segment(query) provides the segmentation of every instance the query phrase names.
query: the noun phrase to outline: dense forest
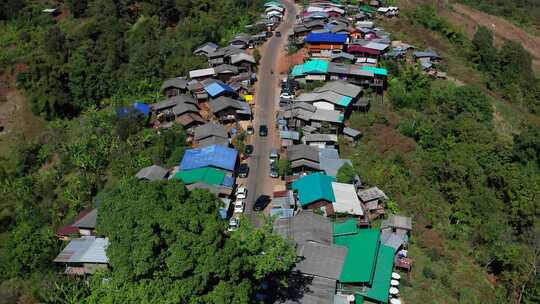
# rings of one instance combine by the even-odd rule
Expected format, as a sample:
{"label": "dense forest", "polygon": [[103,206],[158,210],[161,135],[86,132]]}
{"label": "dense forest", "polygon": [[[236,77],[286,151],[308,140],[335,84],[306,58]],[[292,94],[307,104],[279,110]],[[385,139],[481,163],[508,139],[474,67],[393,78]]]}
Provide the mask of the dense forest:
{"label": "dense forest", "polygon": [[[222,44],[254,20],[262,6],[260,1],[225,0],[211,1],[110,1],[106,0],[66,1],[57,17],[41,11],[57,5],[15,0],[0,3],[0,71],[17,75],[17,86],[28,98],[33,112],[50,121],[37,140],[21,138],[12,143],[8,153],[0,158],[0,292],[0,302],[16,303],[247,303],[253,299],[263,279],[272,274],[278,283],[281,274],[289,270],[295,257],[293,249],[281,238],[271,234],[268,226],[259,228],[243,225],[242,239],[224,235],[225,223],[219,219],[217,210],[221,202],[205,191],[188,192],[182,183],[146,183],[131,179],[140,168],[154,164],[169,166],[179,163],[186,145],[184,129],[177,126],[158,133],[145,127],[145,120],[138,116],[116,117],[115,107],[138,100],[155,103],[161,98],[159,88],[164,78],[184,75],[190,69],[204,66],[205,62],[192,54],[195,47],[209,40]],[[88,282],[58,276],[60,269],[51,262],[64,245],[55,237],[55,229],[73,219],[80,211],[97,205],[101,206],[97,232],[111,238],[110,261],[113,270],[98,275]]]}

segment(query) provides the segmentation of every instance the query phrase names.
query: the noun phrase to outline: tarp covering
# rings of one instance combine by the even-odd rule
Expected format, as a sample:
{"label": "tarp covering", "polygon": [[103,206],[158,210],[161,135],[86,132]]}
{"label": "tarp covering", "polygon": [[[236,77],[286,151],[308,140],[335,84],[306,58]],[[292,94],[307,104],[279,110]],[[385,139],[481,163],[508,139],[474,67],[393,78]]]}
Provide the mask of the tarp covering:
{"label": "tarp covering", "polygon": [[142,113],[147,116],[150,114],[150,106],[146,104],[138,102],[134,102],[133,106],[134,108]]}
{"label": "tarp covering", "polygon": [[235,149],[229,148],[222,145],[212,145],[206,147],[186,150],[183,158],[180,164],[180,170],[182,171],[205,167],[212,167],[224,169],[231,171],[235,169],[238,153]]}
{"label": "tarp covering", "polygon": [[210,185],[221,185],[223,182],[225,177],[225,173],[221,170],[210,167],[202,167],[204,168],[199,168],[191,170],[181,171],[177,172],[173,178],[181,180],[186,184],[191,184],[197,182],[202,182],[206,183]]}
{"label": "tarp covering", "polygon": [[236,94],[236,92],[229,85],[219,82],[214,82],[204,87],[204,88],[211,97],[214,97],[226,92],[232,94]]}

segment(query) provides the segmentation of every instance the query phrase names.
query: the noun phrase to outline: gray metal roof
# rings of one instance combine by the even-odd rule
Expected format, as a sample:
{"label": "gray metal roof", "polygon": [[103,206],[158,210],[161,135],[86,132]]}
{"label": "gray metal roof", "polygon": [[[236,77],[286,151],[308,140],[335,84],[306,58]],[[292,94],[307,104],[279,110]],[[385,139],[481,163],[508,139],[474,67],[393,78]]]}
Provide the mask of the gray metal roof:
{"label": "gray metal roof", "polygon": [[185,77],[178,77],[176,78],[168,79],[164,81],[161,87],[162,92],[164,89],[172,87],[182,89],[187,89],[187,81]]}
{"label": "gray metal roof", "polygon": [[349,127],[345,127],[343,130],[343,134],[348,136],[351,137],[355,138],[361,135],[362,133],[359,131],[355,129],[353,129]]}
{"label": "gray metal roof", "polygon": [[221,96],[217,98],[212,100],[208,103],[208,104],[213,113],[217,113],[228,108],[233,108],[237,110],[243,110],[244,108],[240,101],[225,96]]}
{"label": "gray metal roof", "polygon": [[293,281],[296,283],[290,284],[287,300],[283,304],[329,304],[333,303],[334,296],[336,288],[336,280],[318,277],[305,277],[300,275],[298,276],[303,277]]}
{"label": "gray metal roof", "polygon": [[274,231],[287,239],[291,239],[299,244],[303,244],[307,242],[331,245],[333,241],[333,226],[331,220],[321,215],[316,214],[308,210],[303,210],[292,218],[276,220],[274,224]]}
{"label": "gray metal roof", "polygon": [[400,247],[404,245],[404,244],[408,242],[405,240],[406,236],[393,233],[381,233],[381,243],[387,246],[394,248],[395,252],[399,250]]}
{"label": "gray metal roof", "polygon": [[215,75],[215,72],[214,68],[207,68],[203,69],[198,69],[190,71],[189,72],[189,77],[193,79],[194,78],[202,77],[211,76]]}
{"label": "gray metal roof", "polygon": [[245,61],[255,64],[256,62],[253,56],[243,52],[241,53],[231,55],[231,64],[236,64],[240,62]]}
{"label": "gray metal roof", "polygon": [[97,263],[104,264],[108,263],[108,259],[106,255],[106,249],[109,243],[107,238],[99,238],[92,236],[84,236],[78,239],[73,239],[60,253],[54,260],[54,262],[61,263]]}
{"label": "gray metal roof", "polygon": [[342,166],[347,163],[348,164],[352,166],[352,161],[349,159],[336,159],[320,158],[320,170],[323,170],[326,174],[326,175],[335,177]]}
{"label": "gray metal roof", "polygon": [[206,124],[199,126],[194,129],[194,140],[198,141],[207,138],[211,136],[218,136],[224,138],[228,138],[228,133],[226,128],[224,125],[216,123],[206,123]]}
{"label": "gray metal roof", "polygon": [[380,199],[389,199],[386,195],[382,190],[377,187],[372,187],[365,190],[362,190],[358,191],[358,195],[363,203],[367,202]]}
{"label": "gray metal roof", "polygon": [[332,82],[328,82],[324,85],[314,90],[314,92],[320,92],[331,91],[341,95],[348,96],[352,98],[356,98],[361,93],[362,89],[362,87],[356,85],[341,81],[330,81]]}
{"label": "gray metal roof", "polygon": [[338,111],[331,110],[317,109],[313,114],[311,118],[311,120],[320,121],[324,121],[336,123],[343,123],[343,115]]}
{"label": "gray metal roof", "polygon": [[236,66],[227,64],[222,64],[215,67],[214,68],[215,73],[218,74],[238,74],[238,69]]}
{"label": "gray metal roof", "polygon": [[150,181],[154,181],[164,179],[168,173],[168,170],[162,167],[155,165],[151,165],[153,166],[146,167],[141,169],[136,175],[137,178],[141,179],[145,179]]}
{"label": "gray metal roof", "polygon": [[299,136],[300,136],[299,132],[295,131],[280,131],[280,138],[283,139],[299,140]]}
{"label": "gray metal roof", "polygon": [[303,138],[304,143],[315,142],[337,142],[339,137],[335,134],[305,134]]}
{"label": "gray metal roof", "polygon": [[154,111],[160,111],[174,107],[179,102],[175,99],[167,99],[150,105],[151,109]]}
{"label": "gray metal roof", "polygon": [[91,229],[95,228],[97,217],[97,209],[93,209],[88,213],[84,216],[72,224],[72,226],[80,228],[87,228]]}
{"label": "gray metal roof", "polygon": [[313,161],[318,163],[319,161],[319,152],[318,148],[311,146],[303,144],[299,144],[301,145],[295,145],[291,147],[288,148],[287,153],[287,159],[291,161],[299,160],[301,159],[305,159]]}
{"label": "gray metal roof", "polygon": [[297,253],[300,259],[300,261],[296,263],[295,270],[296,270],[303,274],[316,276],[331,279],[338,280],[341,274],[344,262],[349,250],[345,247],[334,245],[326,245],[314,243],[303,243],[298,246]]}
{"label": "gray metal roof", "polygon": [[191,191],[194,189],[201,189],[208,190],[208,191],[217,195],[222,194],[226,195],[230,195],[233,189],[222,186],[212,185],[211,185],[201,182],[197,182],[186,186],[187,189]]}
{"label": "gray metal roof", "polygon": [[308,93],[304,93],[295,98],[296,103],[297,102],[307,102],[326,101],[334,104],[341,105],[341,101],[345,96],[334,92],[332,91],[324,91],[322,92]]}
{"label": "gray metal roof", "polygon": [[387,228],[397,228],[407,230],[412,230],[412,219],[409,217],[397,215],[392,215],[387,219],[382,221],[381,226],[382,229]]}
{"label": "gray metal roof", "polygon": [[177,116],[181,115],[188,112],[198,113],[198,108],[195,106],[193,104],[180,102],[181,103],[176,104],[172,109],[172,112]]}
{"label": "gray metal roof", "polygon": [[346,59],[351,60],[351,61],[355,59],[355,56],[349,53],[343,52],[339,52],[341,53],[333,53],[331,56],[331,60],[333,60],[342,58]]}
{"label": "gray metal roof", "polygon": [[196,54],[204,53],[207,54],[215,51],[219,46],[216,44],[212,42],[206,42],[206,43],[198,47],[194,52]]}
{"label": "gray metal roof", "polygon": [[218,144],[221,145],[228,146],[229,144],[229,139],[225,137],[217,136],[212,136],[199,140],[199,147],[205,147]]}
{"label": "gray metal roof", "polygon": [[198,102],[192,97],[194,96],[183,94],[179,94],[181,95],[172,96],[172,97],[168,99],[174,101],[177,103],[186,103],[191,104],[197,107],[198,107]]}
{"label": "gray metal roof", "polygon": [[304,159],[299,159],[301,160],[296,160],[291,162],[291,167],[293,168],[308,167],[314,170],[320,170],[320,164],[317,162],[312,161]]}

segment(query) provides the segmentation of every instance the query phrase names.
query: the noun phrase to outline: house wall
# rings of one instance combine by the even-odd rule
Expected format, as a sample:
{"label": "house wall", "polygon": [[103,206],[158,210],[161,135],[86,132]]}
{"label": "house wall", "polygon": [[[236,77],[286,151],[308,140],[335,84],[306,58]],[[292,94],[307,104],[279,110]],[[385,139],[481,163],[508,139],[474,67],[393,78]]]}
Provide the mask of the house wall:
{"label": "house wall", "polygon": [[94,234],[94,229],[89,229],[79,228],[79,234],[83,235],[84,236],[90,236]]}
{"label": "house wall", "polygon": [[312,43],[308,44],[308,51],[311,52],[319,52],[322,50],[343,50],[344,48],[345,47],[341,44],[325,43],[315,43],[311,44]]}
{"label": "house wall", "polygon": [[332,203],[328,201],[324,200],[319,200],[317,201],[312,203],[306,206],[302,207],[304,209],[310,209],[308,210],[318,209],[324,207],[326,210],[326,215],[329,216],[333,215],[334,213],[334,211]]}

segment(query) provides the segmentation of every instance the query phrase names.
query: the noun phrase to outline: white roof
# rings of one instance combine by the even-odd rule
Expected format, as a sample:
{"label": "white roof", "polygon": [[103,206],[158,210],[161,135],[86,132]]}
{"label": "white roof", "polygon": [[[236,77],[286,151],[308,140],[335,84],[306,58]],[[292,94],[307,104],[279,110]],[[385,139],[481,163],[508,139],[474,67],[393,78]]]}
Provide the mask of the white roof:
{"label": "white roof", "polygon": [[363,209],[359,199],[356,193],[355,186],[351,184],[332,182],[332,186],[335,198],[335,202],[333,203],[333,207],[335,212],[343,213],[347,213],[360,216],[364,215]]}
{"label": "white roof", "polygon": [[190,78],[194,78],[208,76],[212,76],[216,73],[215,72],[214,68],[205,68],[207,69],[203,69],[193,70],[189,72],[189,76]]}
{"label": "white roof", "polygon": [[54,262],[67,263],[108,263],[108,259],[106,255],[106,249],[108,246],[109,242],[107,238],[98,238],[94,236],[84,236],[78,239],[73,239],[62,251],[55,259]]}
{"label": "white roof", "polygon": [[384,50],[390,46],[388,44],[384,44],[375,42],[368,42],[368,43],[364,45],[364,47],[381,51]]}

